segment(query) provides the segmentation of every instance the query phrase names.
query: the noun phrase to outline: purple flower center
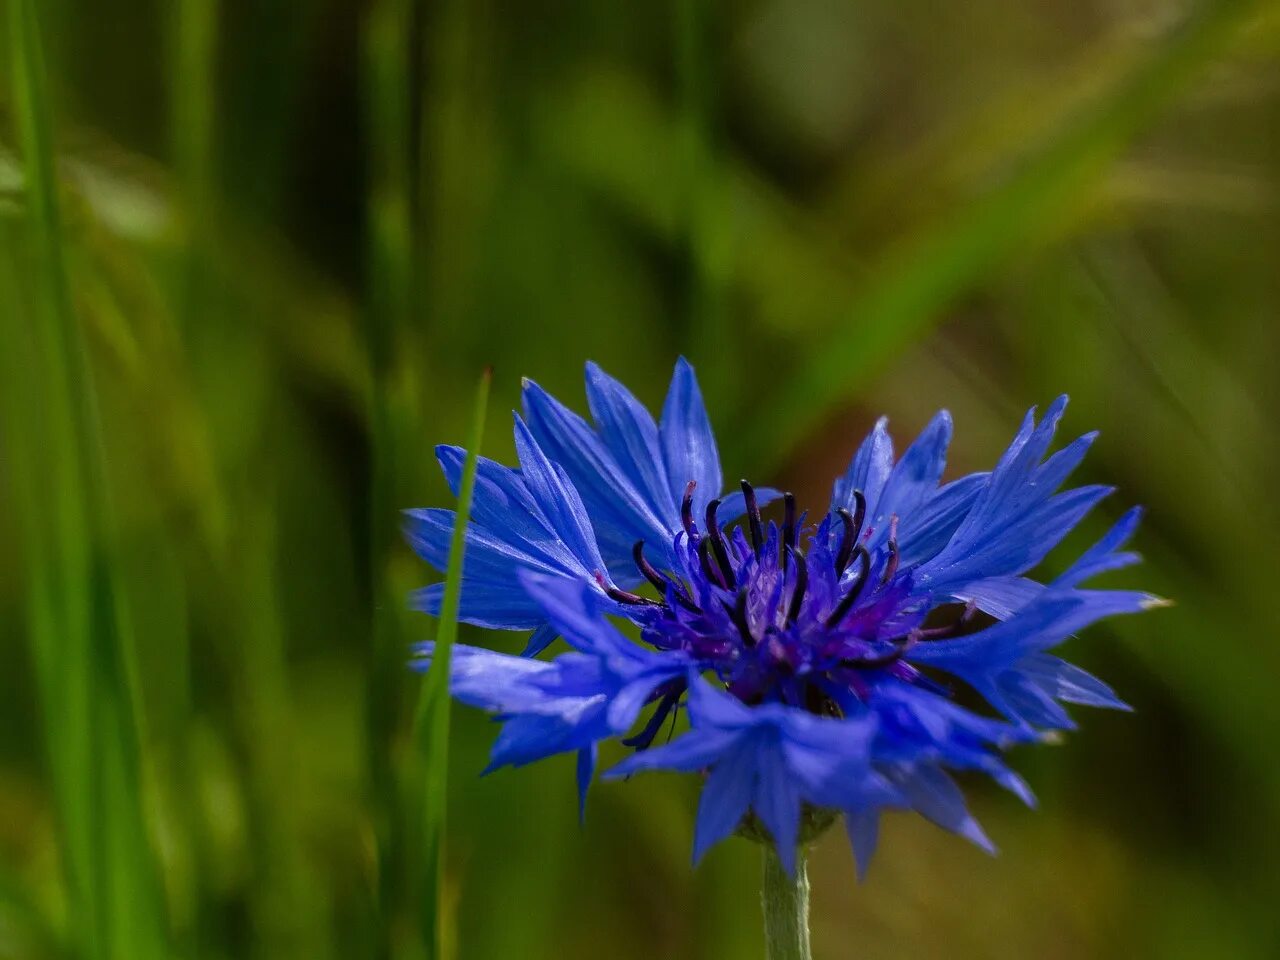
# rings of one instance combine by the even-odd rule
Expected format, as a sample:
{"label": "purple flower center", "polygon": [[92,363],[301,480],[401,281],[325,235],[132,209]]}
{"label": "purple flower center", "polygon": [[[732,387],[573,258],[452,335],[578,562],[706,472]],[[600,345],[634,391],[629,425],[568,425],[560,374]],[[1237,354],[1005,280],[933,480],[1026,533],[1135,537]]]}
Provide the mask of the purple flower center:
{"label": "purple flower center", "polygon": [[[659,591],[657,601],[607,585],[605,590],[641,628],[642,638],[657,649],[685,651],[721,680],[727,690],[747,704],[778,702],[833,716],[842,716],[868,697],[878,679],[889,676],[908,683],[935,686],[902,657],[918,642],[954,635],[971,622],[972,607],[951,626],[925,629],[924,622],[934,604],[912,591],[911,570],[901,570],[896,517],[890,519],[888,536],[873,550],[867,549],[874,531],[866,526],[866,498],[855,492],[853,511],[841,509],[808,528],[791,494],[785,494],[782,524],[763,520],[752,485],[741,482],[746,508],[744,525],[725,530],[718,521],[719,499],[708,503],[702,528],[697,525],[692,512],[693,482],[688,483],[682,505],[683,531],[674,538],[676,569],[659,570],[646,558],[644,541],[636,542],[632,555],[640,573]],[[660,702],[653,731],[645,730],[633,741],[647,744],[667,713]],[[680,690],[661,695],[678,698]]]}

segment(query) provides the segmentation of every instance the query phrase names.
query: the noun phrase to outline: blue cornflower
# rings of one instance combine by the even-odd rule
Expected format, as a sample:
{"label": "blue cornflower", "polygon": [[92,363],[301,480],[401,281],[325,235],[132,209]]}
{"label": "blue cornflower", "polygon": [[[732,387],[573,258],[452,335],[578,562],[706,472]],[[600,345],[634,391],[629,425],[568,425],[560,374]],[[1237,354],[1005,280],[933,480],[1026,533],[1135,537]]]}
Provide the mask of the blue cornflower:
{"label": "blue cornflower", "polygon": [[[994,470],[942,483],[952,420],[941,411],[898,459],[883,418],[859,448],[816,523],[786,493],[779,521],[763,519],[760,508],[780,495],[747,484],[725,495],[716,444],[693,370],[680,360],[658,423],[626,389],[593,364],[586,369],[591,424],[527,380],[514,429],[519,470],[480,458],[463,572],[461,619],[484,627],[534,631],[522,657],[461,645],[454,654],[450,689],[458,700],[494,712],[503,724],[489,766],[519,765],[562,752],[577,752],[580,799],[593,779],[599,742],[616,737],[635,751],[607,776],[659,769],[705,773],[693,856],[741,827],[766,830],[788,870],[806,827],[842,813],[862,871],[875,848],[880,811],[907,808],[989,850],[990,842],[968,810],[951,772],[976,769],[1032,805],[1032,792],[1002,760],[1003,749],[1074,726],[1063,703],[1127,709],[1106,684],[1049,652],[1100,617],[1143,610],[1157,601],[1147,593],[1082,588],[1087,579],[1138,560],[1123,548],[1141,516],[1134,508],[1060,577],[1045,583],[1028,575],[1111,489],[1100,485],[1061,489],[1095,437],[1091,434],[1047,455],[1067,399],[1055,400],[1039,423],[1032,409]],[[453,511],[409,510],[405,535],[421,556],[440,570],[446,566]],[[436,450],[446,477],[456,494],[466,453],[457,447]],[[984,716],[954,701],[956,680],[982,695],[996,715]],[[684,707],[689,731],[654,747],[661,729]],[[442,590],[438,583],[416,594],[418,608],[438,613]],[[561,636],[571,649],[548,661],[531,659]],[[613,620],[630,621],[642,642],[627,639]],[[428,664],[433,646],[423,644],[416,665]]]}

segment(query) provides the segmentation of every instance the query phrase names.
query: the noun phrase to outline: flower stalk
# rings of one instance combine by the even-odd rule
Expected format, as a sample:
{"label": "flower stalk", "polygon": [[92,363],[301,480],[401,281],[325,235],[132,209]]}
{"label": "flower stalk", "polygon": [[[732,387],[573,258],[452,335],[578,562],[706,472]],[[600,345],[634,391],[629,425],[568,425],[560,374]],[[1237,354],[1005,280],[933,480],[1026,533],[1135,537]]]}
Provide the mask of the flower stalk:
{"label": "flower stalk", "polygon": [[767,960],[811,960],[809,925],[809,887],[806,851],[802,848],[797,852],[795,876],[789,875],[782,864],[773,844],[763,846],[763,881],[762,892]]}

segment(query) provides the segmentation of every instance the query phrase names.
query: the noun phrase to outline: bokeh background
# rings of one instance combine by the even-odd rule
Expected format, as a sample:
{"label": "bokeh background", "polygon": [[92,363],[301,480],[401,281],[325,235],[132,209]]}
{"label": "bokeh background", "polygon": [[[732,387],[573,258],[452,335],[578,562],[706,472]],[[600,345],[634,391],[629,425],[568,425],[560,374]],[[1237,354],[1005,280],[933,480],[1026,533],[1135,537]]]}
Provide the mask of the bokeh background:
{"label": "bokeh background", "polygon": [[[5,0],[0,152],[0,958],[325,958],[422,956],[416,877],[425,869],[402,790],[419,679],[404,668],[409,643],[433,635],[431,619],[405,611],[406,593],[434,577],[398,542],[398,509],[449,503],[432,445],[463,440],[479,371],[496,369],[484,452],[510,460],[510,409],[527,374],[580,408],[582,363],[594,358],[656,407],[677,354],[690,356],[702,376],[729,476],[789,487],[814,506],[880,412],[905,440],[941,405],[956,416],[952,473],[990,465],[1028,406],[1070,392],[1067,431],[1103,430],[1082,477],[1121,488],[1072,542],[1077,549],[1134,501],[1151,510],[1137,542],[1148,563],[1115,579],[1176,598],[1176,608],[1091,629],[1069,649],[1137,707],[1134,715],[1092,713],[1062,747],[1014,757],[1043,801],[1033,813],[981,781],[968,784],[975,809],[1003,852],[993,860],[917,819],[890,818],[879,858],[861,886],[839,830],[814,851],[814,933],[818,958],[1280,957],[1280,652],[1277,595],[1280,455],[1280,6],[1258,0],[988,0],[936,5],[862,0],[675,0],[654,4],[472,0]],[[688,866],[696,778],[656,776],[597,786],[578,826],[570,759],[478,778],[495,727],[481,714],[454,712],[447,885],[455,953],[463,959],[761,957],[757,850],[737,839]],[[462,637],[518,649],[523,637]]]}

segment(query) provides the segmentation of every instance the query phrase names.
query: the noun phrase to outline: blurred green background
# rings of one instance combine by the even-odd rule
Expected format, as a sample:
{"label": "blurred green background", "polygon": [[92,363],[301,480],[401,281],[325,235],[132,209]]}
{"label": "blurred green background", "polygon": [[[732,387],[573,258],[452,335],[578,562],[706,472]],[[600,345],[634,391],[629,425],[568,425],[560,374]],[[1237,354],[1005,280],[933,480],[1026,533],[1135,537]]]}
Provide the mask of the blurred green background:
{"label": "blurred green background", "polygon": [[[678,353],[697,364],[730,475],[791,488],[814,507],[877,414],[889,413],[902,440],[943,405],[957,418],[952,472],[989,466],[1027,406],[1069,391],[1068,431],[1104,430],[1083,478],[1120,484],[1076,547],[1133,501],[1151,508],[1138,542],[1149,562],[1120,579],[1177,599],[1176,608],[1090,630],[1069,649],[1137,707],[1134,716],[1091,713],[1064,747],[1014,757],[1043,801],[1035,814],[980,781],[967,786],[1002,855],[990,859],[917,819],[890,818],[878,861],[861,887],[839,830],[814,851],[814,934],[818,958],[1280,957],[1280,722],[1277,575],[1280,377],[1280,6],[1267,2],[764,0],[613,5],[577,0],[309,0],[5,0],[0,153],[0,958],[419,958],[418,888],[426,869],[403,796],[418,678],[405,669],[408,643],[433,635],[430,618],[405,612],[406,593],[433,577],[398,541],[398,509],[449,502],[431,447],[463,440],[478,372],[496,368],[485,453],[511,459],[509,409],[526,374],[580,407],[582,362],[594,358],[656,407]],[[759,958],[758,853],[744,840],[723,844],[695,871],[688,863],[697,778],[656,776],[595,787],[584,826],[577,825],[571,759],[478,779],[495,727],[477,712],[455,711],[447,863],[452,940],[459,958]],[[524,638],[463,631],[463,639],[518,649]]]}

